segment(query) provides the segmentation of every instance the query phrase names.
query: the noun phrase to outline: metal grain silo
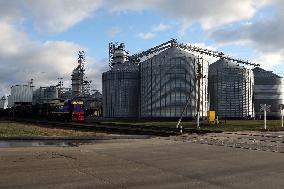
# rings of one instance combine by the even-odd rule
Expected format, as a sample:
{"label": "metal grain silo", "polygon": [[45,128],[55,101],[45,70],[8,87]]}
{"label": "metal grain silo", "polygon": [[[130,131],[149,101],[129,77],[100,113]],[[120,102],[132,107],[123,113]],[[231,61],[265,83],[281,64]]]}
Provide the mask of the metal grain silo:
{"label": "metal grain silo", "polygon": [[29,85],[14,85],[16,86],[12,86],[11,89],[10,104],[12,108],[16,103],[22,104],[20,103],[32,103],[33,93],[33,86]]}
{"label": "metal grain silo", "polygon": [[108,118],[134,118],[138,117],[139,101],[139,68],[137,64],[130,63],[127,59],[127,53],[125,49],[123,43],[119,46],[114,48],[112,60],[112,69],[102,74],[102,86],[103,108],[103,117]]}
{"label": "metal grain silo", "polygon": [[271,111],[267,113],[267,117],[272,118],[279,118],[281,117],[280,110],[279,108],[280,104],[284,104],[284,79],[281,77],[275,74],[270,71],[267,71],[258,67],[254,69],[253,69],[255,81],[254,92],[254,101],[256,116],[258,118],[262,117],[263,113],[264,112],[260,112],[260,104],[264,104],[271,105]]}
{"label": "metal grain silo", "polygon": [[59,92],[57,87],[55,86],[50,86],[45,89],[45,94],[46,98],[51,99],[57,99],[58,97]]}
{"label": "metal grain silo", "polygon": [[5,108],[6,100],[5,96],[3,96],[0,100],[0,110]]}
{"label": "metal grain silo", "polygon": [[[197,71],[197,61],[200,61],[197,57],[186,51],[176,47],[172,47],[140,63],[140,118],[177,118],[181,116],[181,113],[186,104],[188,96],[190,99],[190,103],[184,115],[187,118],[194,118],[197,113],[197,85],[196,81]],[[208,109],[207,90],[207,78],[203,78],[200,83],[201,85],[200,89],[201,93],[200,108],[200,112],[201,118],[205,116]],[[203,70],[202,71],[203,75],[207,75],[208,69],[208,63],[204,63]]]}
{"label": "metal grain silo", "polygon": [[210,109],[216,111],[216,112],[220,119],[226,118],[239,119],[251,118],[254,117],[253,94],[253,84],[254,86],[253,70],[242,67],[234,63],[227,61],[223,59],[219,59],[218,61],[214,63],[209,66],[209,83],[210,105]]}

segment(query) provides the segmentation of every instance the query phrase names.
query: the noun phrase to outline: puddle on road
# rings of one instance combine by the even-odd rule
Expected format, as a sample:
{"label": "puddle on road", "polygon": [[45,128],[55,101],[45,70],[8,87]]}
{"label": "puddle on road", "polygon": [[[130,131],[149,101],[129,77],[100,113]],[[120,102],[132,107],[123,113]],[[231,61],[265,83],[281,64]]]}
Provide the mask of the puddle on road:
{"label": "puddle on road", "polygon": [[32,140],[28,141],[26,140],[20,141],[16,141],[11,140],[7,141],[0,141],[0,148],[5,148],[24,147],[74,147],[79,146],[85,144],[94,144],[95,142],[95,140],[81,141],[75,140],[77,141],[67,141],[53,140],[47,141],[43,140],[37,141]]}

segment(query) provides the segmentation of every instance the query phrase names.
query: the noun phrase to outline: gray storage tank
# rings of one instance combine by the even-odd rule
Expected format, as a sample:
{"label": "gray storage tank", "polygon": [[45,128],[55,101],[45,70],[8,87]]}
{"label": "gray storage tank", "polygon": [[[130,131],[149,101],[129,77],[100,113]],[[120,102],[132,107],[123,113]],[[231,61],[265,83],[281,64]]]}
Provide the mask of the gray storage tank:
{"label": "gray storage tank", "polygon": [[5,108],[6,100],[5,96],[3,96],[0,100],[0,110]]}
{"label": "gray storage tank", "polygon": [[16,104],[27,103],[32,103],[33,93],[33,86],[29,85],[15,85],[11,87],[11,94],[8,101],[10,101],[9,106],[12,107]]}
{"label": "gray storage tank", "polygon": [[103,108],[103,117],[108,118],[138,118],[139,100],[139,68],[137,64],[131,63],[127,60],[127,53],[125,49],[124,44],[120,44],[120,45],[114,48],[112,60],[112,69],[102,74],[102,86]]}
{"label": "gray storage tank", "polygon": [[270,71],[267,71],[258,67],[254,69],[253,69],[255,81],[254,92],[254,101],[256,116],[256,118],[260,118],[263,117],[263,112],[260,111],[260,105],[263,104],[271,105],[270,112],[267,112],[267,117],[270,118],[279,118],[281,117],[280,110],[280,104],[284,104],[284,79],[281,77],[275,74]]}
{"label": "gray storage tank", "polygon": [[210,105],[210,109],[216,111],[217,115],[222,119],[224,118],[241,119],[245,119],[254,117],[253,94],[253,87],[254,83],[253,72],[252,70],[238,65],[223,59],[219,59],[218,61],[214,63],[209,66],[209,83]]}
{"label": "gray storage tank", "polygon": [[50,86],[45,89],[45,94],[46,98],[53,99],[57,99],[58,97],[59,92],[57,87],[55,86]]}
{"label": "gray storage tank", "polygon": [[[186,51],[176,47],[172,47],[146,60],[140,64],[140,118],[147,118],[161,119],[166,118],[177,118],[181,116],[181,113],[186,104],[188,96],[190,98],[190,103],[184,115],[185,118],[194,118],[197,114],[197,85],[196,81],[197,71],[197,61],[200,61],[197,57]],[[205,117],[208,109],[207,90],[207,78],[203,78],[201,81],[200,116]],[[208,63],[204,63],[203,70],[202,69],[203,75],[208,75]]]}

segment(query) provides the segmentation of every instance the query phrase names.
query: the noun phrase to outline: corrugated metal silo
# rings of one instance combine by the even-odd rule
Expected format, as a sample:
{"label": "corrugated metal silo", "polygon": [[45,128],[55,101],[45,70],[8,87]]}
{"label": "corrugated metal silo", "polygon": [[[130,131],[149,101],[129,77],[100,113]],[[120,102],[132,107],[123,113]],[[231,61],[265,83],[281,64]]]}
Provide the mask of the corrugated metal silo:
{"label": "corrugated metal silo", "polygon": [[45,94],[46,98],[53,99],[57,99],[58,97],[59,92],[57,87],[55,86],[50,86],[45,89]]}
{"label": "corrugated metal silo", "polygon": [[6,100],[5,96],[3,96],[0,100],[0,109],[4,109],[5,108]]}
{"label": "corrugated metal silo", "polygon": [[262,117],[263,113],[264,112],[260,112],[260,105],[263,104],[271,105],[271,112],[267,112],[267,117],[274,118],[279,118],[281,117],[280,110],[279,108],[280,104],[284,104],[284,79],[281,77],[275,74],[270,71],[267,71],[260,68],[257,68],[253,69],[255,81],[254,92],[254,101],[256,116],[258,118]]}
{"label": "corrugated metal silo", "polygon": [[7,98],[8,98],[8,108],[14,107],[13,106],[13,100],[10,94]]}
{"label": "corrugated metal silo", "polygon": [[[194,118],[197,114],[197,85],[196,81],[197,71],[197,64],[198,58],[190,53],[176,47],[172,47],[146,60],[140,64],[140,118],[177,118],[181,116],[181,113],[187,102],[187,98],[190,97],[190,103],[183,117]],[[203,78],[201,81],[201,88],[200,112],[201,118],[205,116],[208,109],[207,90],[207,78]],[[208,69],[208,63],[204,63],[203,70],[202,69],[203,75],[207,75]]]}
{"label": "corrugated metal silo", "polygon": [[116,50],[113,55],[112,62],[112,69],[102,74],[102,85],[103,107],[103,117],[108,118],[134,118],[138,117],[139,101],[139,68],[137,64],[130,63],[127,59],[127,54],[124,49],[124,45],[120,45]]}
{"label": "corrugated metal silo", "polygon": [[234,63],[221,59],[214,63],[209,66],[209,83],[210,105],[210,109],[216,111],[217,115],[222,119],[225,118],[242,119],[254,117],[253,94],[253,87],[254,83],[253,72],[252,70],[240,66]]}
{"label": "corrugated metal silo", "polygon": [[12,108],[15,104],[16,103],[32,103],[33,93],[33,87],[29,85],[14,85],[16,86],[12,86],[11,89],[10,104]]}

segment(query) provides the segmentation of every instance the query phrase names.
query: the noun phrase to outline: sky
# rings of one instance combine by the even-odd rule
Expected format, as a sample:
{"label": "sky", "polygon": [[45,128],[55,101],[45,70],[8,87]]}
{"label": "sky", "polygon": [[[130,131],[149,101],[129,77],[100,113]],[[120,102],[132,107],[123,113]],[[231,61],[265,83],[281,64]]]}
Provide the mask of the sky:
{"label": "sky", "polygon": [[[220,51],[228,55],[260,64],[262,68],[273,71],[284,77],[284,3],[280,0],[166,0],[26,0],[0,0],[0,97],[9,94],[11,86],[17,84],[25,84],[33,77],[35,87],[43,86],[56,85],[60,77],[64,78],[64,87],[70,87],[71,73],[77,63],[77,52],[83,49],[86,53],[86,74],[89,80],[92,80],[92,89],[101,90],[101,74],[108,69],[108,43],[113,42],[123,42],[131,54],[150,48],[175,37],[180,42]],[[209,62],[216,61],[208,56]]]}

